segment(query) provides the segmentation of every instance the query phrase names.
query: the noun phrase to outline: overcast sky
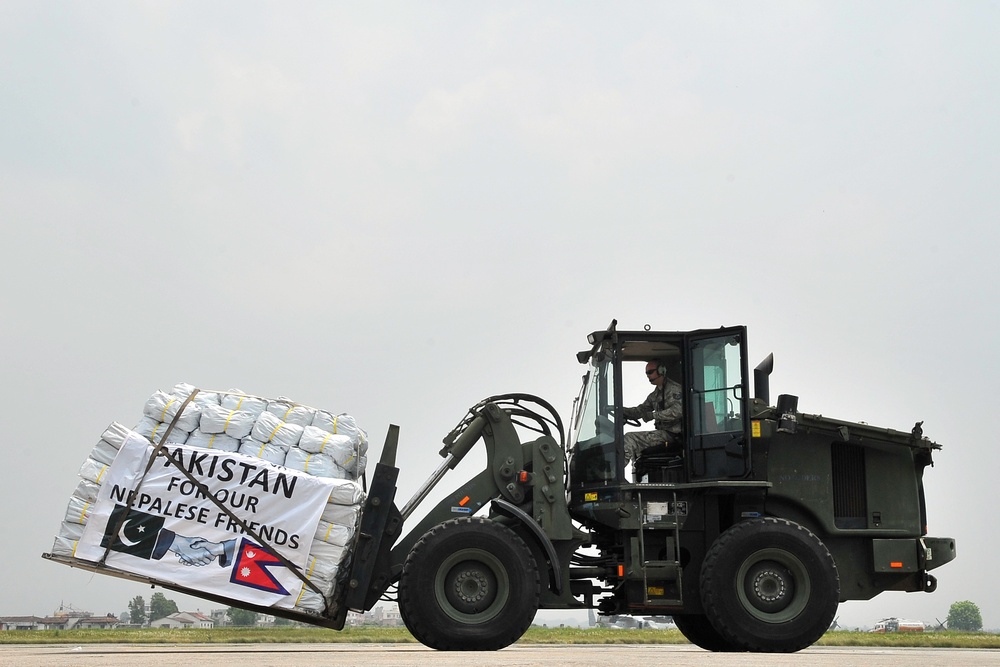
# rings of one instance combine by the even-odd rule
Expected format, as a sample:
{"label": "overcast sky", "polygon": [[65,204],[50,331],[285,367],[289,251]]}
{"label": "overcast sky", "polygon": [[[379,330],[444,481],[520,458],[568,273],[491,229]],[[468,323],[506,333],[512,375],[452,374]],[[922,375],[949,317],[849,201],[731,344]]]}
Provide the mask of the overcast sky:
{"label": "overcast sky", "polygon": [[[939,570],[936,594],[894,593],[840,607],[841,625],[869,625],[888,615],[943,621],[953,601],[978,602],[986,627],[1000,627],[1000,577],[996,576],[997,443],[998,177],[1000,170],[1000,6],[997,2],[385,3],[104,2],[0,2],[0,202],[2,293],[0,419],[6,476],[2,489],[4,578],[0,615],[47,615],[63,603],[99,613],[119,613],[149,588],[45,562],[84,458],[111,420],[135,424],[148,395],[182,381],[213,389],[239,388],[356,416],[379,449],[389,423],[401,425],[400,495],[407,499],[437,465],[440,440],[475,402],[488,395],[519,390],[544,396],[568,419],[582,370],[573,357],[589,333],[618,318],[620,328],[676,330],[746,324],[752,365],[774,351],[771,392],[798,394],[800,410],[905,430],[921,419],[927,436],[944,445],[926,479],[931,534],[958,538],[958,561]],[[214,609],[214,603],[179,597],[181,609]]]}

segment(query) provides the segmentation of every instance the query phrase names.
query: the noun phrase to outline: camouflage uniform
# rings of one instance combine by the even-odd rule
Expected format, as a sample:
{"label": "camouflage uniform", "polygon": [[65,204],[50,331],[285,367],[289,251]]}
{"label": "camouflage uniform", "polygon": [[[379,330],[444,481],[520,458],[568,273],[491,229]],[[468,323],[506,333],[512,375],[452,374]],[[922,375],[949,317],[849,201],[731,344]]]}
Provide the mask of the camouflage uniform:
{"label": "camouflage uniform", "polygon": [[644,450],[650,447],[667,444],[668,446],[680,442],[682,427],[682,389],[680,384],[666,377],[662,387],[657,387],[640,406],[623,409],[624,418],[635,419],[654,420],[654,431],[627,432],[624,443],[626,462],[633,460]]}

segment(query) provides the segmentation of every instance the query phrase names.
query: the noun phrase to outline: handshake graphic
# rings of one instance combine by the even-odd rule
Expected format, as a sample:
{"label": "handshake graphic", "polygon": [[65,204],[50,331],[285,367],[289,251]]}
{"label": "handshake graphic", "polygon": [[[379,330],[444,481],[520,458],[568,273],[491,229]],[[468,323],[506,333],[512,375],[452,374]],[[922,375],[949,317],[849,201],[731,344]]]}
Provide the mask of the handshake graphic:
{"label": "handshake graphic", "polygon": [[236,539],[214,542],[198,536],[191,537],[178,534],[164,526],[164,517],[139,511],[117,503],[111,514],[100,546],[148,560],[161,560],[168,551],[175,553],[180,561],[186,565],[203,566],[218,558],[220,566],[228,567],[235,561]]}
{"label": "handshake graphic", "polygon": [[220,566],[226,567],[233,563],[236,539],[232,539],[221,542],[213,542],[200,537],[189,537],[173,533],[166,550],[174,552],[183,564],[191,566],[206,566],[218,557]]}

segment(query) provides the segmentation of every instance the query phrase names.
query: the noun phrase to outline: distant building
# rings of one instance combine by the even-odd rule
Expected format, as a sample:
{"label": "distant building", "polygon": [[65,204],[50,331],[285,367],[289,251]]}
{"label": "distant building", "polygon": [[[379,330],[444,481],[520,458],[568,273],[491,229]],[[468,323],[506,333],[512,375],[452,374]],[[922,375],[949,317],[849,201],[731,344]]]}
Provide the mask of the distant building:
{"label": "distant building", "polygon": [[0,617],[0,630],[59,630],[82,629],[100,629],[117,628],[120,624],[120,619],[111,614],[104,616],[95,616],[88,612],[62,606],[52,616],[46,617],[26,616]]}
{"label": "distant building", "polygon": [[79,619],[73,628],[80,629],[110,629],[117,628],[120,624],[120,619],[112,614],[106,616],[96,617],[92,616]]}
{"label": "distant building", "polygon": [[209,612],[212,619],[214,621],[215,627],[227,626],[231,624],[231,622],[228,616],[228,608],[221,608],[219,609],[214,609]]}
{"label": "distant building", "polygon": [[180,629],[193,628],[201,628],[210,629],[214,627],[215,623],[212,618],[199,612],[177,612],[156,620],[150,623],[150,627],[165,628],[176,628]]}
{"label": "distant building", "polygon": [[34,616],[14,616],[12,617],[0,617],[0,630],[41,630],[46,629],[43,618]]}
{"label": "distant building", "polygon": [[353,612],[349,612],[347,616],[346,624],[350,626],[373,625],[391,627],[398,627],[404,625],[397,605],[392,605],[377,605],[370,610],[361,614]]}

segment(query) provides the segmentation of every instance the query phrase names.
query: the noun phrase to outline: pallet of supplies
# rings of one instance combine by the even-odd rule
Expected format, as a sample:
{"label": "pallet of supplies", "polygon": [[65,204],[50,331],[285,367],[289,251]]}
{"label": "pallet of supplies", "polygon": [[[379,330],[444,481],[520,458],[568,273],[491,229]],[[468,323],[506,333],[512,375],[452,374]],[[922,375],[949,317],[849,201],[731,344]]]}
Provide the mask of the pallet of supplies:
{"label": "pallet of supplies", "polygon": [[173,585],[194,595],[203,594],[254,606],[331,616],[339,600],[338,573],[344,570],[355,538],[365,494],[359,479],[365,472],[368,437],[351,416],[314,409],[283,398],[265,399],[239,391],[201,391],[188,384],[177,384],[170,392],[156,391],[144,404],[141,417],[131,429],[115,421],[104,431],[79,470],[80,480],[70,499],[52,549],[53,555]]}

